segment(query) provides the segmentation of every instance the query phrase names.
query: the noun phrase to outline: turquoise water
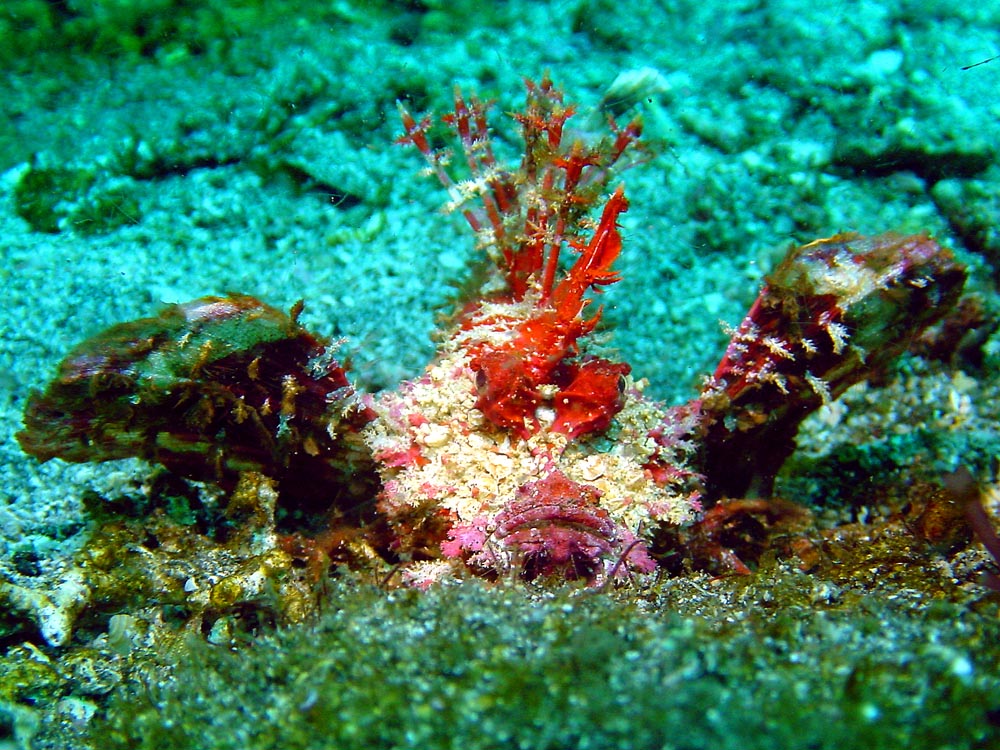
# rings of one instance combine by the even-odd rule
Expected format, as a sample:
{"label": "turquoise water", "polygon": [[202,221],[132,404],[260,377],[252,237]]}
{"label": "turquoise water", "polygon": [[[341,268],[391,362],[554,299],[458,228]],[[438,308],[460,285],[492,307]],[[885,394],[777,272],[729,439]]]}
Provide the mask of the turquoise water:
{"label": "turquoise water", "polygon": [[[0,262],[5,300],[0,310],[0,576],[43,590],[65,575],[64,561],[87,537],[82,498],[92,491],[105,496],[140,484],[150,469],[134,462],[78,466],[29,460],[14,440],[28,391],[43,386],[72,345],[112,324],[151,314],[164,304],[238,290],[284,309],[304,298],[303,322],[318,333],[345,340],[357,384],[374,392],[419,374],[433,353],[432,334],[476,252],[461,221],[438,210],[448,197],[421,170],[419,156],[398,146],[397,99],[418,111],[447,111],[454,85],[497,101],[496,125],[508,157],[518,154],[514,124],[502,117],[523,102],[522,78],[549,74],[579,106],[581,124],[599,107],[645,119],[649,157],[623,175],[632,208],[623,218],[622,281],[606,292],[602,348],[616,350],[655,397],[677,404],[691,397],[726,345],[720,322],[737,325],[768,270],[788,246],[843,231],[930,231],[971,267],[970,288],[996,311],[999,111],[997,100],[1000,2],[957,8],[953,3],[665,2],[438,3],[101,1],[57,4],[35,0],[12,0],[0,10]],[[892,393],[930,406],[963,421],[955,444],[977,453],[963,459],[955,447],[934,455],[948,469],[962,459],[984,468],[1000,451],[994,441],[1000,343],[986,336],[979,366],[959,362],[971,384],[950,402],[956,369],[921,370]],[[901,413],[859,397],[854,410],[871,408],[872,420],[831,436],[815,428],[803,450],[821,453],[832,443],[893,432]],[[3,632],[9,645],[38,637],[13,614]],[[965,407],[962,392],[980,400]]]}

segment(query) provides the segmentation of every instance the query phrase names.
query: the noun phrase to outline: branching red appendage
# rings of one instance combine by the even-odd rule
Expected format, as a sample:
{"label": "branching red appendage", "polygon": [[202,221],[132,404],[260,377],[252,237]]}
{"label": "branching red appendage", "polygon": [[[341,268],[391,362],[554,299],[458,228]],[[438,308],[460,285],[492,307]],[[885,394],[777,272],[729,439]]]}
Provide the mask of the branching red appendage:
{"label": "branching red appendage", "polygon": [[535,411],[543,400],[539,388],[546,383],[561,386],[551,403],[557,415],[551,429],[571,437],[605,430],[623,405],[622,391],[624,378],[630,371],[629,366],[596,359],[580,364],[565,362],[566,358],[576,353],[577,341],[596,327],[601,312],[586,320],[581,314],[589,301],[584,296],[587,291],[617,281],[620,276],[610,268],[621,250],[621,239],[617,226],[617,216],[628,208],[620,186],[607,203],[597,230],[578,260],[555,289],[550,302],[535,316],[521,324],[515,337],[508,346],[483,352],[473,358],[472,367],[476,372],[479,395],[476,406],[496,425],[526,437],[538,429]]}
{"label": "branching red appendage", "polygon": [[[596,327],[601,311],[586,319],[582,313],[589,303],[586,295],[620,279],[612,267],[623,246],[617,219],[629,206],[620,185],[606,202],[596,230],[588,241],[581,232],[586,214],[599,200],[611,167],[638,138],[641,129],[637,120],[621,130],[612,125],[613,141],[588,146],[580,139],[568,139],[566,125],[575,112],[547,77],[538,82],[525,81],[528,93],[526,109],[513,117],[520,123],[526,151],[516,172],[501,168],[496,161],[487,125],[488,105],[474,97],[467,101],[456,89],[453,112],[441,118],[457,137],[472,179],[467,182],[454,181],[445,169],[445,153],[432,150],[427,136],[430,120],[418,121],[400,107],[405,133],[400,142],[415,145],[450,192],[455,206],[464,205],[469,198],[478,196],[479,209],[462,208],[471,226],[487,245],[506,286],[499,299],[514,303],[524,300],[531,289],[537,297],[537,312],[521,322],[507,345],[481,345],[472,350],[471,368],[476,372],[479,396],[475,404],[494,425],[526,438],[540,427],[535,411],[543,404],[542,386],[555,386],[560,389],[551,403],[556,416],[552,429],[571,437],[606,429],[621,406],[620,382],[629,367],[596,360],[581,366],[566,360],[577,354],[577,341]],[[558,280],[561,252],[567,244],[580,254],[564,276]],[[466,328],[476,325],[468,320],[477,308],[466,310]]]}
{"label": "branching red appendage", "polygon": [[[552,303],[562,320],[569,321],[578,317],[586,305],[584,294],[589,290],[599,291],[599,287],[613,284],[620,279],[619,273],[611,269],[612,264],[616,261],[621,251],[622,241],[617,222],[618,216],[627,210],[629,204],[620,185],[606,203],[597,230],[564,279],[556,286],[551,295]],[[585,322],[588,332],[596,324],[600,313],[591,320]]]}
{"label": "branching red appendage", "polygon": [[545,401],[538,386],[540,382],[555,384],[559,389],[549,402],[555,414],[551,429],[572,439],[582,435],[602,432],[608,428],[615,415],[623,408],[625,379],[632,369],[628,365],[595,358],[579,363],[565,363],[551,370],[541,382],[526,369],[527,358],[511,351],[491,351],[473,360],[479,395],[475,405],[493,424],[513,432],[522,438],[527,438],[540,428],[535,412]]}
{"label": "branching red appendage", "polygon": [[[467,101],[456,89],[454,111],[441,119],[458,138],[472,180],[465,182],[454,180],[446,170],[447,152],[433,150],[426,134],[432,125],[428,118],[418,121],[400,105],[400,111],[405,133],[398,142],[415,146],[428,162],[434,174],[450,192],[454,208],[459,206],[470,225],[490,249],[512,299],[520,300],[534,284],[540,289],[543,303],[554,293],[562,248],[566,243],[578,248],[589,248],[579,233],[580,221],[599,200],[611,168],[638,139],[642,128],[637,120],[620,129],[611,123],[613,140],[592,145],[566,138],[566,124],[575,112],[547,77],[536,83],[527,80],[528,100],[524,111],[513,116],[520,124],[526,152],[516,172],[499,166],[494,154],[486,120],[490,104],[473,97]],[[608,203],[614,208],[610,223],[627,205],[621,195]],[[474,196],[479,200],[479,208],[465,207]]]}

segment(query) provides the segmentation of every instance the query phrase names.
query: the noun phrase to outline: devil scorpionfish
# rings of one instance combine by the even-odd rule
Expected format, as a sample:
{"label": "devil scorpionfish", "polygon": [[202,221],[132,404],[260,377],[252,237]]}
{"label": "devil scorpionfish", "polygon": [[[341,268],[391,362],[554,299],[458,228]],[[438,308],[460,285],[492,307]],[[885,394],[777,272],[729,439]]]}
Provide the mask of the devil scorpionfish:
{"label": "devil scorpionfish", "polygon": [[[68,356],[45,393],[32,395],[19,438],[24,450],[43,460],[96,461],[138,456],[161,464],[177,474],[233,490],[252,471],[277,488],[280,543],[293,554],[398,566],[415,586],[462,571],[489,578],[515,574],[527,579],[580,579],[595,583],[653,571],[670,552],[676,529],[700,522],[722,498],[768,498],[804,416],[886,365],[916,334],[942,318],[961,294],[966,271],[929,236],[841,234],[791,250],[771,275],[696,400],[669,409],[646,397],[628,364],[589,354],[584,344],[602,316],[593,296],[620,279],[613,266],[623,247],[617,219],[629,208],[623,185],[610,189],[613,174],[637,153],[638,120],[595,139],[569,127],[574,110],[547,78],[527,84],[527,106],[515,116],[525,145],[520,165],[507,169],[496,160],[487,123],[489,105],[456,91],[454,110],[442,119],[466,164],[467,178],[455,179],[448,151],[432,147],[432,122],[400,109],[405,132],[400,141],[419,150],[473,231],[491,269],[478,297],[460,307],[439,339],[438,353],[422,375],[386,393],[358,393],[335,358],[335,347],[298,325],[299,305],[287,315],[247,296],[213,297],[173,306],[159,316],[116,326],[81,345]],[[324,518],[323,524],[295,528],[292,518]],[[590,212],[603,202],[595,223]]]}

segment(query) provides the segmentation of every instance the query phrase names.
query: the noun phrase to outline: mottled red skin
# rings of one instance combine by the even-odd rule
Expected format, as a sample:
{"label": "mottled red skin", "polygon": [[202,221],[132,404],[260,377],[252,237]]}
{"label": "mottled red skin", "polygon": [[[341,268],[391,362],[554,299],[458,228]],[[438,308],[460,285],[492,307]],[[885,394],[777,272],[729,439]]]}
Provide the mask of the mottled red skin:
{"label": "mottled red skin", "polygon": [[449,539],[440,546],[447,557],[468,557],[482,551],[490,539],[512,552],[512,561],[524,579],[557,577],[597,581],[604,573],[651,572],[656,565],[642,542],[626,529],[619,527],[598,504],[601,493],[595,488],[572,480],[556,468],[541,479],[524,483],[504,510],[496,516],[489,531],[483,518],[471,525],[455,527],[449,530]]}
{"label": "mottled red skin", "polygon": [[[607,429],[624,404],[624,379],[631,371],[630,365],[592,358],[580,364],[567,365],[557,375],[556,381],[568,383],[552,398],[551,404],[556,416],[551,429],[572,439],[585,434],[601,432]],[[479,395],[475,405],[494,425],[512,430],[523,438],[529,437],[539,426],[535,411],[544,402],[527,371],[524,359],[509,351],[494,351],[477,358],[472,366],[476,372]]]}
{"label": "mottled red skin", "polygon": [[476,374],[476,383],[479,395],[475,405],[491,423],[499,427],[512,430],[524,439],[538,428],[534,413],[541,401],[541,397],[535,385],[527,374],[523,357],[512,351],[492,351],[477,357],[472,366]]}
{"label": "mottled red skin", "polygon": [[523,576],[527,578],[545,577],[557,574],[569,579],[580,578],[594,579],[601,570],[601,562],[620,557],[627,566],[647,573],[655,567],[644,546],[625,530],[619,528],[597,504],[599,493],[595,488],[571,480],[560,471],[554,470],[542,479],[526,483],[518,491],[516,498],[496,519],[496,535],[506,546],[516,548]]}
{"label": "mottled red skin", "polygon": [[593,359],[585,362],[578,367],[569,385],[558,392],[553,400],[556,417],[551,429],[572,439],[584,434],[603,432],[609,427],[614,417],[624,405],[625,379],[632,369],[626,363],[616,363],[601,359]]}
{"label": "mottled red skin", "polygon": [[[923,329],[939,320],[957,303],[967,274],[951,253],[926,234],[907,236],[890,233],[869,237],[844,232],[791,250],[768,278],[768,282],[755,301],[701,396],[703,467],[711,497],[769,497],[778,471],[795,447],[795,437],[802,421],[825,401],[837,398],[850,386],[879,374]],[[880,281],[855,299],[848,291],[847,278],[860,272]],[[833,277],[847,284],[842,291],[821,281]]]}

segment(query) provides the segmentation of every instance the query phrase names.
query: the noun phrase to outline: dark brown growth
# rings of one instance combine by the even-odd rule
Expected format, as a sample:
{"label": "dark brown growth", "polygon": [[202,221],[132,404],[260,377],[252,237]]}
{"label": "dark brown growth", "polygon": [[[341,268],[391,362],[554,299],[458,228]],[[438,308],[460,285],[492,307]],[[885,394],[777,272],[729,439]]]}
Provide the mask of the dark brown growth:
{"label": "dark brown growth", "polygon": [[156,462],[185,477],[217,483],[228,490],[235,486],[240,471],[258,471],[279,481],[283,494],[293,499],[330,499],[351,473],[363,476],[371,471],[370,460],[358,442],[353,451],[345,448],[346,426],[363,423],[367,417],[351,407],[353,391],[327,344],[306,331],[291,317],[248,296],[209,297],[167,308],[161,315],[114,326],[79,345],[61,364],[57,376],[43,393],[32,393],[24,417],[25,429],[16,435],[24,451],[43,461],[56,457],[75,463],[137,457]]}
{"label": "dark brown growth", "polygon": [[950,252],[926,235],[903,236],[889,233],[872,237],[844,233],[791,250],[775,270],[730,343],[701,400],[703,424],[707,432],[704,445],[704,470],[712,496],[769,497],[777,471],[792,451],[801,421],[825,402],[839,397],[848,387],[879,373],[928,327],[952,310],[963,288],[967,273]]}

